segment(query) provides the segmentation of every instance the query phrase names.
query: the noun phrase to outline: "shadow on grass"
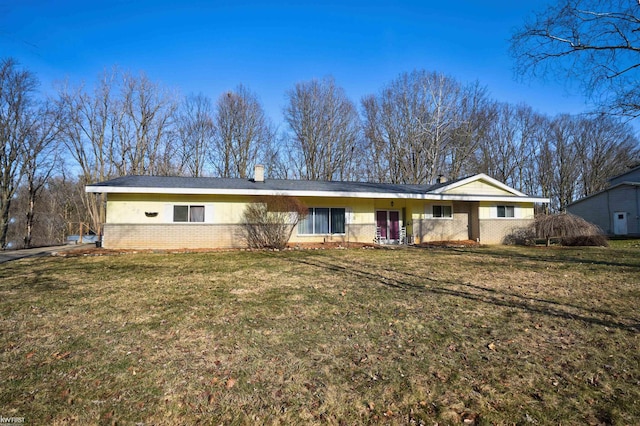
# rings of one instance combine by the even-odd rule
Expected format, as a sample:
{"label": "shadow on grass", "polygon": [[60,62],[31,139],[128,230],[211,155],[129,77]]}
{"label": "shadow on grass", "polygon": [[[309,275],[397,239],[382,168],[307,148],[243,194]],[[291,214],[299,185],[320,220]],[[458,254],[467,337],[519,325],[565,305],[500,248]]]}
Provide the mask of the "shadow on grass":
{"label": "shadow on grass", "polygon": [[[9,290],[28,290],[42,292],[47,292],[65,290],[69,288],[69,282],[56,278],[43,265],[37,267],[29,269],[29,274],[22,279],[16,284],[0,285],[0,289]],[[0,269],[0,280],[13,278],[21,274],[26,276],[24,267],[14,266],[12,261],[12,266],[5,266]]]}
{"label": "shadow on grass", "polygon": [[[114,277],[131,276],[144,276],[151,277],[158,273],[163,268],[155,264],[112,264],[108,265],[100,264],[93,265],[79,262],[74,258],[57,259],[38,261],[28,268],[19,263],[11,262],[0,265],[0,282],[23,274],[23,278],[16,283],[10,283],[6,285],[0,284],[0,290],[22,290],[44,292],[66,290],[75,285],[81,284],[85,278],[90,282],[97,280],[106,282]],[[73,277],[73,280],[66,280],[59,277]]]}
{"label": "shadow on grass", "polygon": [[[567,247],[554,247],[550,248],[538,247],[526,253],[513,250],[506,251],[490,248],[481,248],[472,252],[480,254],[484,254],[499,258],[503,258],[507,257],[512,258],[542,262],[561,263],[589,264],[618,267],[627,267],[640,269],[640,256],[630,257],[628,251],[622,252],[619,250],[609,248],[600,255],[609,257],[611,259],[595,259],[592,257],[581,257],[575,253],[578,251],[594,249],[590,247],[583,248]],[[456,251],[465,251],[461,249],[450,249]],[[540,250],[539,255],[533,252]],[[629,257],[625,259],[624,253]]]}
{"label": "shadow on grass", "polygon": [[[317,268],[328,270],[332,272],[363,279],[395,289],[428,294],[434,294],[455,297],[495,306],[518,309],[523,311],[595,325],[618,329],[635,333],[640,333],[640,320],[633,318],[625,318],[629,322],[624,322],[613,313],[609,311],[586,308],[578,305],[568,304],[550,300],[528,297],[509,292],[505,292],[468,283],[433,279],[403,271],[381,268],[377,265],[373,266],[352,263],[347,266],[331,262],[329,258],[308,256],[303,258],[290,257],[290,261]],[[599,314],[615,318],[605,319],[595,316]],[[377,268],[374,272],[368,269]]]}

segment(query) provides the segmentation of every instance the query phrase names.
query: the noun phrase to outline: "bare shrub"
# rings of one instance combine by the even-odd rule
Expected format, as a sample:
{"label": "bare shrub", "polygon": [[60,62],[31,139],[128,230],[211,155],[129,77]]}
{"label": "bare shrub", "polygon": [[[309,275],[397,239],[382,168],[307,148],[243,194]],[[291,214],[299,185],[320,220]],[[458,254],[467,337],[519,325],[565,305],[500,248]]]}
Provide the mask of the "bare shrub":
{"label": "bare shrub", "polygon": [[608,241],[605,235],[600,234],[596,235],[573,237],[565,238],[561,239],[561,244],[564,246],[587,246],[608,247],[609,245]]}
{"label": "bare shrub", "polygon": [[546,245],[549,246],[552,239],[558,239],[562,245],[593,245],[590,241],[607,241],[599,227],[577,216],[566,213],[561,214],[545,215],[538,216],[532,226],[535,231],[536,236],[546,240]]}
{"label": "bare shrub", "polygon": [[599,227],[577,216],[566,213],[560,213],[562,214],[542,215],[537,216],[534,222],[529,226],[515,229],[503,239],[503,243],[509,245],[523,245],[530,246],[535,245],[537,239],[545,239],[546,246],[550,246],[552,240],[557,240],[561,245],[570,246],[608,246],[607,238]]}
{"label": "bare shrub", "polygon": [[503,240],[503,244],[511,245],[535,246],[536,237],[535,230],[530,227],[515,228],[511,233],[505,236]]}
{"label": "bare shrub", "polygon": [[289,240],[294,229],[298,222],[308,214],[308,208],[295,197],[277,196],[262,197],[256,202],[247,205],[243,214],[243,226],[245,237],[248,247],[253,248],[264,248],[283,249]]}

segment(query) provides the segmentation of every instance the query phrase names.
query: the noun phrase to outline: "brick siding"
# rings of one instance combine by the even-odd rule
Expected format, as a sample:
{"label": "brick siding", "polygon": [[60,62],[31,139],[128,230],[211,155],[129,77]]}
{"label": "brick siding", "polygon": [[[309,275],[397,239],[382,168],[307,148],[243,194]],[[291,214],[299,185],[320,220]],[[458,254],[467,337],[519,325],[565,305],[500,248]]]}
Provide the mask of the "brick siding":
{"label": "brick siding", "polygon": [[525,227],[532,223],[534,219],[479,219],[480,233],[480,242],[484,244],[501,244],[504,242],[504,238],[513,231],[518,228]]}
{"label": "brick siding", "polygon": [[112,224],[106,223],[104,227],[103,247],[113,249],[182,249],[211,248],[231,248],[246,247],[246,243],[243,237],[241,225],[227,224]]}

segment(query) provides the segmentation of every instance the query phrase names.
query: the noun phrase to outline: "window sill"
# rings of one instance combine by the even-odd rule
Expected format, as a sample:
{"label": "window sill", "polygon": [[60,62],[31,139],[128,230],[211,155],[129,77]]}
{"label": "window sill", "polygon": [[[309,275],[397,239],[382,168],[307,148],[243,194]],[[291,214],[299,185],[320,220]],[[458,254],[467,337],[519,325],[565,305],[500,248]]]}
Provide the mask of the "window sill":
{"label": "window sill", "polygon": [[325,233],[321,234],[297,234],[297,236],[302,237],[325,237],[340,236],[344,236],[347,234],[345,233],[336,233],[332,234],[328,233]]}

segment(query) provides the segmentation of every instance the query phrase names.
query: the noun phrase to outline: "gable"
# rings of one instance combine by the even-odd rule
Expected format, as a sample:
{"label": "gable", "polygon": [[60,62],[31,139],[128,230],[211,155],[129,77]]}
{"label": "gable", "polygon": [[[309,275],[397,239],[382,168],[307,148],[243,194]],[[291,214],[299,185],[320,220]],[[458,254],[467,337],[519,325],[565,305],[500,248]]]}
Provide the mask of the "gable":
{"label": "gable", "polygon": [[445,189],[441,194],[445,194],[484,195],[490,195],[513,196],[516,194],[484,180],[476,180],[465,184],[448,189]]}

